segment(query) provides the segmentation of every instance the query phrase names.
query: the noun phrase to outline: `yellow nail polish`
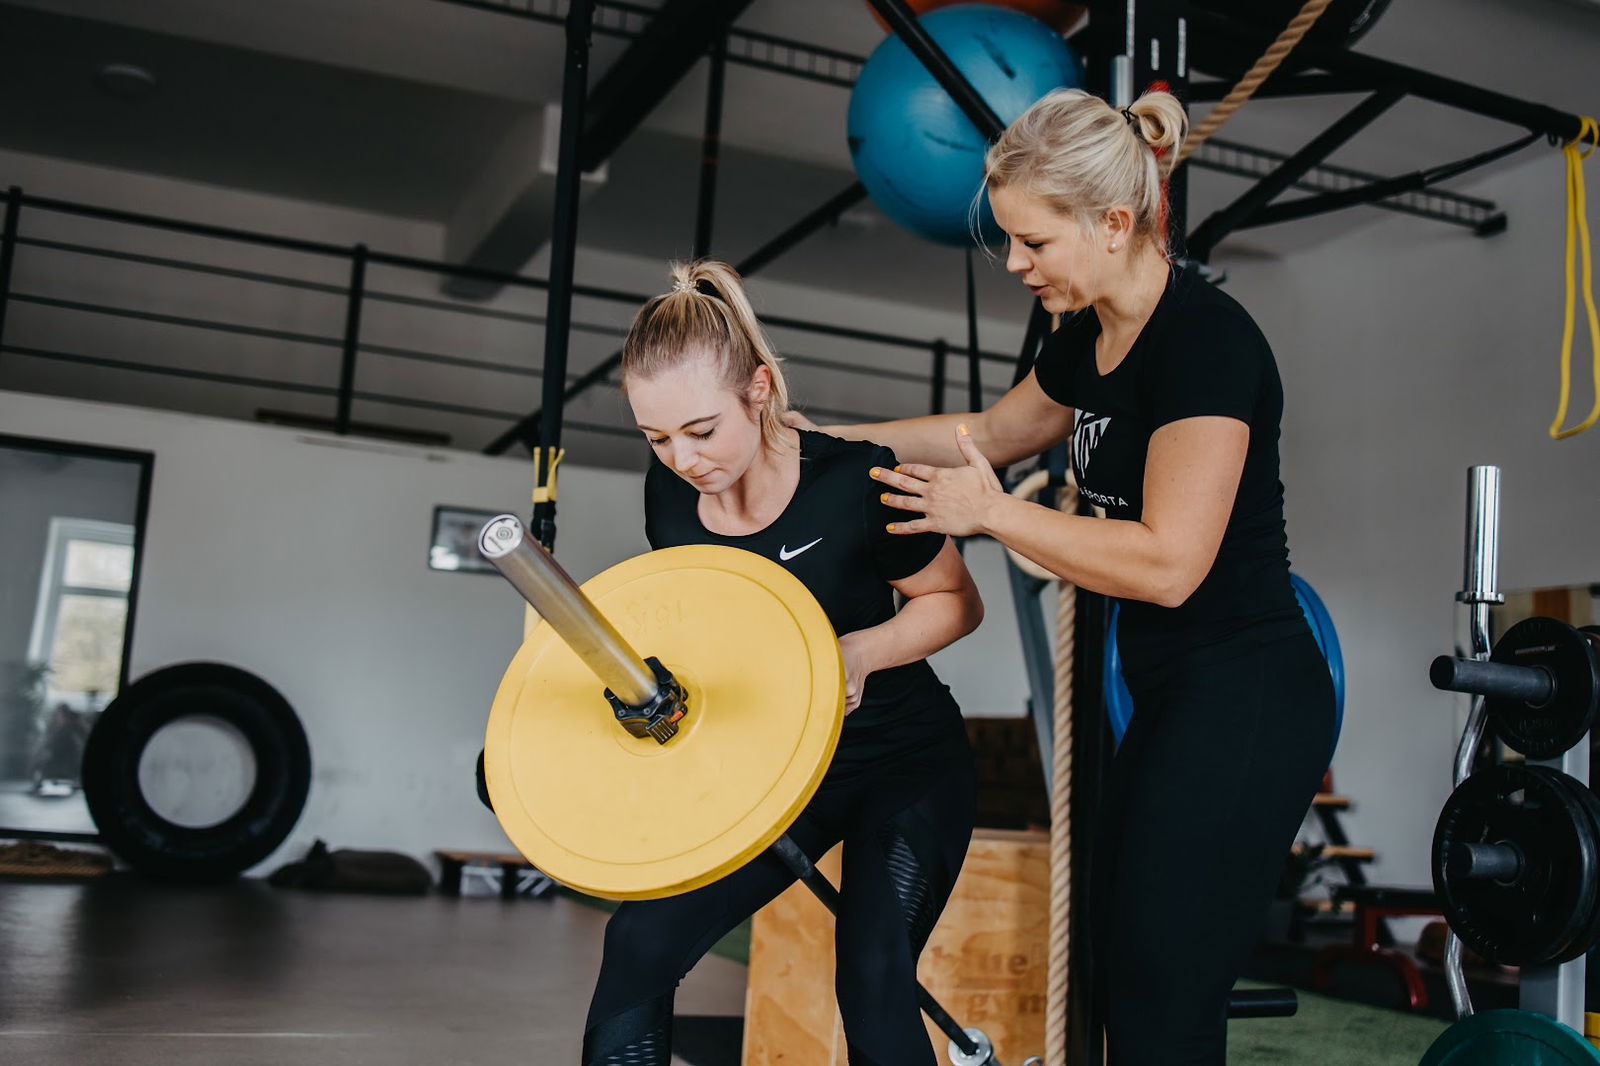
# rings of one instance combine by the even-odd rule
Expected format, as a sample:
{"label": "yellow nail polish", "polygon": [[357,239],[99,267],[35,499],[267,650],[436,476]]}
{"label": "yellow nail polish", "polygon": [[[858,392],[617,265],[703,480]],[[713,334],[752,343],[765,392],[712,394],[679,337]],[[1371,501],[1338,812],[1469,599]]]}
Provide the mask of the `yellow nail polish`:
{"label": "yellow nail polish", "polygon": [[958,425],[958,432],[963,435],[969,435],[969,431],[966,424],[964,423]]}
{"label": "yellow nail polish", "polygon": [[894,469],[894,472],[899,473],[901,470],[901,466],[897,465]]}
{"label": "yellow nail polish", "polygon": [[885,493],[880,495],[880,501],[884,503],[888,503],[889,494]]}
{"label": "yellow nail polish", "polygon": [[881,472],[881,468],[873,467],[869,472],[869,477],[876,479]]}
{"label": "yellow nail polish", "polygon": [[886,530],[892,533],[895,531],[896,525],[892,523],[886,526]]}

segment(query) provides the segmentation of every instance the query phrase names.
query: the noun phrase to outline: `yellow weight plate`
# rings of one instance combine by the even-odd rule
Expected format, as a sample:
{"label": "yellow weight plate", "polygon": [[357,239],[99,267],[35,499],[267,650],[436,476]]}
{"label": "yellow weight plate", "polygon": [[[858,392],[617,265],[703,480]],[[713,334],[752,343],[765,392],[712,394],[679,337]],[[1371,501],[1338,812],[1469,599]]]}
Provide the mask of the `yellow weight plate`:
{"label": "yellow weight plate", "polygon": [[838,741],[843,718],[844,676],[837,640],[823,609],[799,580],[772,561],[737,548],[697,545],[658,550],[620,563],[583,584],[583,591],[641,656],[657,657],[687,689],[688,711],[678,735],[663,745],[652,738],[634,738],[616,723],[601,683],[546,623],[531,631],[504,675],[491,711],[485,746],[485,779],[501,825],[520,852],[552,878],[592,895],[621,900],[664,897],[705,885],[735,870],[767,848],[790,825],[820,784]]}

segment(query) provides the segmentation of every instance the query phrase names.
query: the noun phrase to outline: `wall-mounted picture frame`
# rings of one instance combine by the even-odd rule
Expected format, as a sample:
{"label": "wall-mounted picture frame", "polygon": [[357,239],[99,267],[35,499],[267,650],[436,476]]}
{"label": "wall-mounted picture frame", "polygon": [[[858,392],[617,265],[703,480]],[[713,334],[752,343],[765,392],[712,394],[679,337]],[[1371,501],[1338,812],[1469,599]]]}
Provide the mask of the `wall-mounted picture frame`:
{"label": "wall-mounted picture frame", "polygon": [[433,510],[432,531],[428,555],[429,569],[443,571],[481,573],[496,573],[495,569],[477,550],[478,535],[484,524],[502,512],[438,505]]}

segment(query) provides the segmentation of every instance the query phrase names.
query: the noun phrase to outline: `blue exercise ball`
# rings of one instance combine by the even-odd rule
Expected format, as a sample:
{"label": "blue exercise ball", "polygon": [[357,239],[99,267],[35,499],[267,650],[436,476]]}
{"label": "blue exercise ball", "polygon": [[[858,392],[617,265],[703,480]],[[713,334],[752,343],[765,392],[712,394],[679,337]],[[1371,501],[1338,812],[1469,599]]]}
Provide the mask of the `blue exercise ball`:
{"label": "blue exercise ball", "polygon": [[[1345,684],[1341,647],[1331,618],[1323,602],[1308,582],[1291,572],[1290,580],[1298,602],[1329,669],[1335,695],[1335,722],[1333,744],[1336,748],[1341,729],[1344,706]],[[1116,636],[1120,605],[1113,607],[1107,634],[1103,663],[1103,691],[1108,717],[1116,740],[1119,744],[1134,712],[1133,699],[1123,676]]]}
{"label": "blue exercise ball", "polygon": [[[969,213],[982,182],[986,139],[899,38],[891,34],[876,48],[863,67],[852,91],[847,122],[849,145],[858,177],[880,208],[900,225],[943,244],[964,245],[972,241]],[[1011,122],[1048,91],[1060,87],[1082,87],[1082,65],[1058,33],[1030,16],[991,4],[971,3],[941,8],[919,18],[922,25],[1004,123]],[[999,237],[985,197],[979,205],[979,225],[986,241]]]}

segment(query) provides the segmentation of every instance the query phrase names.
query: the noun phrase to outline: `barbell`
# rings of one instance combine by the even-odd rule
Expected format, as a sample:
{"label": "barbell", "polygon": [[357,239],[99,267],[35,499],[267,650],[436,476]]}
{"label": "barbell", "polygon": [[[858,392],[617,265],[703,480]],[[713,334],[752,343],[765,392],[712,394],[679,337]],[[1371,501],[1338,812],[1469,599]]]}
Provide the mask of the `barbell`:
{"label": "barbell", "polygon": [[[838,642],[826,614],[802,582],[767,558],[732,547],[689,545],[656,550],[605,570],[580,587],[509,513],[488,521],[479,534],[479,549],[542,618],[513,657],[494,698],[486,734],[483,771],[492,808],[512,843],[536,867],[563,884],[605,899],[640,900],[676,895],[718,880],[769,850],[830,909],[836,910],[837,892],[785,833],[824,779],[842,730],[845,676]],[[982,1030],[961,1028],[919,983],[919,1004],[950,1040],[950,1058],[961,1066],[999,1066]],[[655,653],[643,659],[636,645]]]}

